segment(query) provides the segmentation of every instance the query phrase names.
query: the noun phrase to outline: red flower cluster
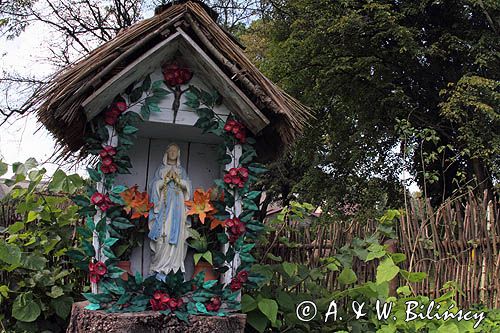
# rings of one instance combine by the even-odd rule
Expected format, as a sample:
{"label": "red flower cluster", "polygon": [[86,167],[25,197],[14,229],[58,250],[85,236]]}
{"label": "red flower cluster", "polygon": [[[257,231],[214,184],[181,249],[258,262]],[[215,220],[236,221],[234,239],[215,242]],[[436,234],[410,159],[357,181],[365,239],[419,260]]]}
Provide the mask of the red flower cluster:
{"label": "red flower cluster", "polygon": [[113,173],[117,172],[117,166],[115,163],[113,158],[116,154],[117,153],[115,148],[111,146],[105,146],[99,153],[100,156],[102,161],[101,166],[101,171],[106,174]]}
{"label": "red flower cluster", "polygon": [[241,289],[243,285],[248,279],[248,272],[245,270],[243,270],[239,272],[236,277],[232,278],[230,285],[230,289],[234,292]]}
{"label": "red flower cluster", "polygon": [[100,281],[101,277],[105,275],[107,272],[107,268],[105,264],[103,262],[99,261],[97,263],[93,263],[93,261],[89,262],[90,281],[92,283],[97,283]]}
{"label": "red flower cluster", "polygon": [[212,297],[208,303],[206,305],[206,310],[211,312],[215,312],[219,310],[221,305],[221,301],[219,297]]}
{"label": "red flower cluster", "polygon": [[228,119],[225,124],[224,129],[226,132],[232,133],[237,140],[241,143],[245,143],[246,141],[246,130],[243,124],[233,119]]}
{"label": "red flower cluster", "polygon": [[109,197],[108,196],[98,192],[95,192],[91,197],[90,199],[92,204],[93,204],[99,207],[101,211],[106,212],[113,204]]}
{"label": "red flower cluster", "polygon": [[184,68],[180,66],[175,62],[170,64],[165,65],[162,69],[164,79],[168,86],[172,86],[171,87],[188,83],[192,79],[193,74],[188,68]]}
{"label": "red flower cluster", "polygon": [[106,124],[111,126],[115,125],[117,121],[119,116],[127,109],[127,105],[125,102],[121,101],[120,102],[116,102],[111,105],[108,110],[105,111],[105,122]]}
{"label": "red flower cluster", "polygon": [[234,218],[232,219],[226,219],[225,222],[226,227],[227,225],[229,236],[229,243],[234,244],[238,238],[244,234],[246,230],[245,223],[244,223],[238,218]]}
{"label": "red flower cluster", "polygon": [[175,298],[171,297],[166,293],[162,291],[158,290],[154,292],[153,297],[150,301],[153,311],[163,311],[169,309],[172,311],[174,311],[182,307],[184,303],[182,298]]}
{"label": "red flower cluster", "polygon": [[249,170],[244,167],[241,167],[237,168],[232,168],[225,174],[223,179],[225,183],[231,185],[229,186],[243,188],[245,184],[248,179],[248,171]]}

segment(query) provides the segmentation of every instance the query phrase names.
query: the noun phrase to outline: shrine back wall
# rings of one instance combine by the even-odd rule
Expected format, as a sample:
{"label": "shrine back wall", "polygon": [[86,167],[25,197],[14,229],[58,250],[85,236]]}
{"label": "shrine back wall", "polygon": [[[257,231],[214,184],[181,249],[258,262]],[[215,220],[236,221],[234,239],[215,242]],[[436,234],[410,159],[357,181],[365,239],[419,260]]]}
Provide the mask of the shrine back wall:
{"label": "shrine back wall", "polygon": [[[141,129],[140,135],[130,152],[130,156],[133,167],[130,175],[118,175],[116,183],[129,186],[138,185],[140,190],[146,190],[152,179],[157,168],[162,161],[164,153],[168,145],[174,142],[178,144],[181,150],[181,165],[185,168],[193,186],[193,190],[200,187],[206,190],[214,185],[213,180],[221,177],[222,168],[217,161],[216,142],[197,142],[197,134],[192,127],[176,125],[175,131],[179,131],[184,134],[180,139],[167,138],[169,134],[175,133],[173,128],[163,123],[150,123]],[[150,257],[149,239],[146,237],[142,248],[136,248],[131,255],[131,268],[134,273],[138,271],[145,276],[149,275]],[[190,254],[186,259],[186,276],[191,276],[194,269]],[[143,137],[149,134],[153,137]],[[207,138],[207,134],[202,136]]]}

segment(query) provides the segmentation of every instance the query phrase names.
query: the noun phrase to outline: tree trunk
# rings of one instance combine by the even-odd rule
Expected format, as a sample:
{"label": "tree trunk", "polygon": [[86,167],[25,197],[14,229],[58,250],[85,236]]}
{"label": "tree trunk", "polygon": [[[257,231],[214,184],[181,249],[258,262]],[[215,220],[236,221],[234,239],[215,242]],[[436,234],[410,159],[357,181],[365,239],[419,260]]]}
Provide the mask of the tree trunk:
{"label": "tree trunk", "polygon": [[166,316],[154,311],[147,311],[135,313],[107,313],[103,311],[94,311],[84,309],[88,302],[79,302],[73,304],[73,306],[67,333],[100,333],[104,332],[109,333],[156,333],[179,332],[207,333],[216,332],[244,332],[246,319],[246,315],[242,314],[236,314],[225,317],[205,316],[190,316],[189,320],[189,324],[179,320],[174,316]]}
{"label": "tree trunk", "polygon": [[473,158],[471,161],[472,167],[476,180],[478,188],[478,192],[483,196],[486,192],[487,197],[486,198],[487,202],[493,197],[491,192],[492,188],[492,184],[490,176],[487,167],[481,159],[477,158]]}

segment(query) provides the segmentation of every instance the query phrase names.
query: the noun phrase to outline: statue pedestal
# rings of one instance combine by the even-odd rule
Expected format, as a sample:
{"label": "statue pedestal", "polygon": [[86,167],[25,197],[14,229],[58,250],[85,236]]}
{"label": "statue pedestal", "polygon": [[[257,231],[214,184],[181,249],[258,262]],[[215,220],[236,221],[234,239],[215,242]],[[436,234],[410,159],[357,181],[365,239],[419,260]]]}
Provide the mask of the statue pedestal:
{"label": "statue pedestal", "polygon": [[227,332],[235,333],[244,331],[246,319],[246,315],[242,314],[236,314],[226,317],[200,316],[190,316],[189,324],[179,320],[174,316],[166,316],[154,311],[149,311],[134,313],[107,313],[103,311],[93,311],[84,309],[88,302],[79,302],[73,304],[72,311],[68,328],[66,333],[100,333],[104,332],[109,333],[156,333],[179,332],[194,332],[198,333]]}

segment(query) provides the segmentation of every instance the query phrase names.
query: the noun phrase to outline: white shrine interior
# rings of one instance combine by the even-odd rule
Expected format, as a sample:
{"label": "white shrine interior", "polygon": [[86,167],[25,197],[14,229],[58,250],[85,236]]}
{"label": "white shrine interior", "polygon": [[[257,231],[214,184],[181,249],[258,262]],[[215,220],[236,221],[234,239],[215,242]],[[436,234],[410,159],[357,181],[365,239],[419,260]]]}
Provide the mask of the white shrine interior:
{"label": "white shrine interior", "polygon": [[[172,104],[175,97],[171,93],[159,103],[160,113],[152,112],[149,120],[144,122],[139,125],[138,137],[129,153],[132,165],[131,174],[118,176],[115,183],[129,186],[138,185],[140,191],[147,191],[156,169],[161,163],[167,147],[170,143],[177,143],[181,150],[181,164],[185,169],[192,184],[193,191],[197,188],[207,189],[214,186],[214,180],[222,177],[223,166],[220,166],[217,160],[217,144],[221,142],[220,138],[212,134],[207,133],[203,134],[201,130],[193,126],[198,118],[194,111],[184,105],[185,95],[181,96],[181,105],[177,114],[176,123],[172,124],[173,118]],[[150,275],[149,269],[151,253],[149,246],[149,240],[146,235],[143,247],[135,249],[131,256],[131,268],[133,273],[138,271],[145,276]],[[194,74],[190,84],[207,91],[211,91],[215,88],[205,85],[193,68]],[[186,271],[185,278],[190,278],[193,271],[192,251],[188,251],[185,263]],[[228,117],[229,111],[223,103],[214,109],[217,114],[224,118]],[[151,75],[152,82],[164,79],[159,67]],[[129,111],[140,112],[140,104],[132,106]]]}
{"label": "white shrine interior", "polygon": [[[224,120],[231,113],[238,115],[252,132],[258,132],[270,122],[239,88],[221,70],[203,50],[178,27],[177,32],[145,53],[139,58],[109,80],[81,104],[89,120],[112,102],[117,95],[123,93],[132,83],[136,82],[136,86],[140,85],[149,73],[152,82],[164,79],[161,69],[163,64],[176,60],[193,72],[193,76],[189,84],[208,92],[216,91],[222,96],[221,103],[212,110]],[[171,93],[160,101],[158,105],[161,112],[151,112],[149,119],[139,125],[138,137],[129,153],[132,165],[131,174],[118,176],[115,183],[129,186],[138,185],[140,191],[146,191],[156,169],[160,165],[167,146],[175,141],[181,149],[181,164],[185,169],[192,183],[193,193],[196,188],[207,189],[216,185],[213,181],[222,177],[223,167],[217,161],[217,144],[221,142],[220,138],[213,134],[205,133],[193,126],[198,119],[197,113],[184,104],[186,97],[182,95],[179,109],[174,121],[174,113],[172,109],[175,94]],[[149,277],[151,252],[147,234],[142,247],[134,249],[130,259],[132,273],[139,272]],[[191,249],[189,250],[185,262],[185,279],[191,278],[194,268]],[[135,105],[128,103],[130,111],[140,113],[141,103]],[[115,141],[116,137],[111,139],[111,145]],[[223,279],[230,277],[230,271]],[[231,165],[236,166],[234,160]],[[187,89],[187,84],[182,89]],[[241,149],[237,150],[241,155]]]}

